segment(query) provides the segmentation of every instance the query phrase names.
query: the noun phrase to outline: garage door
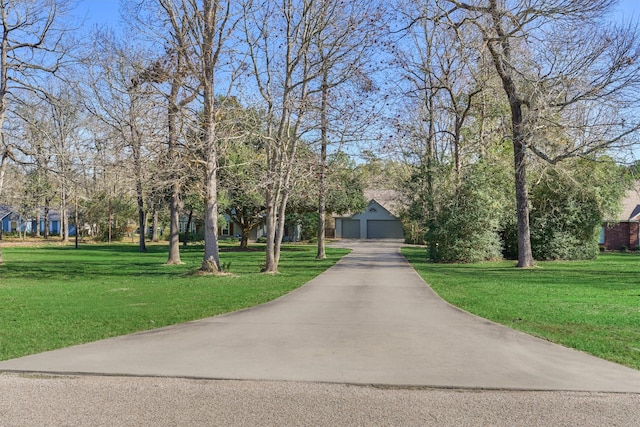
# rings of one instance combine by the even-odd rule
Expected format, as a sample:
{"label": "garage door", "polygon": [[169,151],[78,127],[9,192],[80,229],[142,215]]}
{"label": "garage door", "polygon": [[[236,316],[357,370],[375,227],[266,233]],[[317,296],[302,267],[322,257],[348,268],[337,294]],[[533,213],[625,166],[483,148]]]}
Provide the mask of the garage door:
{"label": "garage door", "polygon": [[369,220],[367,223],[367,238],[372,239],[404,239],[404,234],[403,228],[401,222],[397,220]]}
{"label": "garage door", "polygon": [[342,219],[342,238],[351,239],[360,239],[360,220],[348,220]]}

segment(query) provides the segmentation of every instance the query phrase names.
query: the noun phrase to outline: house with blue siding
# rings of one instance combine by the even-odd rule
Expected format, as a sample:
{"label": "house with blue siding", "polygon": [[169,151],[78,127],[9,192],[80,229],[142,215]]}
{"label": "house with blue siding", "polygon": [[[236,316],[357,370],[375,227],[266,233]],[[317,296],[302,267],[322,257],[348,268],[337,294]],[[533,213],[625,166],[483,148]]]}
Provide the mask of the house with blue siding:
{"label": "house with blue siding", "polygon": [[[25,232],[29,234],[34,234],[39,227],[40,233],[44,233],[45,225],[44,212],[44,208],[41,208],[38,224],[38,218],[30,216],[26,217],[21,216],[16,209],[6,205],[0,205],[0,213],[1,229],[3,233],[21,232]],[[54,210],[49,210],[49,234],[60,234],[61,228],[60,213]]]}
{"label": "house with blue siding", "polygon": [[0,205],[0,222],[1,224],[0,229],[2,232],[9,231],[11,226],[11,216],[13,212],[11,208],[5,205]]}

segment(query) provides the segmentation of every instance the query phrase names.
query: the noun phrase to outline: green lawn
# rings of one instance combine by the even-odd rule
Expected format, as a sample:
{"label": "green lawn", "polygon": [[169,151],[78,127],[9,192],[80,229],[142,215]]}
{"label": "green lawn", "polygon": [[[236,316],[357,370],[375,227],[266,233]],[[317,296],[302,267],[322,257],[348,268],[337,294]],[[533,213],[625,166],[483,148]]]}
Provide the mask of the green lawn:
{"label": "green lawn", "polygon": [[283,247],[279,275],[267,275],[258,273],[265,257],[262,249],[246,252],[231,251],[231,247],[223,248],[221,259],[223,263],[231,262],[231,276],[195,276],[191,273],[199,268],[202,258],[202,247],[192,246],[180,252],[184,265],[166,267],[167,245],[149,247],[149,253],[141,254],[134,245],[116,244],[112,245],[83,245],[77,250],[70,246],[2,247],[5,264],[0,266],[0,361],[25,355],[215,315],[252,306],[272,300],[300,286],[332,265],[349,250],[327,248],[328,260],[315,261],[315,247],[295,245]]}
{"label": "green lawn", "polygon": [[565,262],[540,262],[533,269],[517,269],[512,261],[472,264],[436,264],[427,262],[425,249],[412,247],[403,249],[403,253],[424,279],[439,295],[452,304],[477,315],[511,327],[566,346],[575,348],[636,369],[640,369],[640,255],[629,253],[604,253],[595,261]]}

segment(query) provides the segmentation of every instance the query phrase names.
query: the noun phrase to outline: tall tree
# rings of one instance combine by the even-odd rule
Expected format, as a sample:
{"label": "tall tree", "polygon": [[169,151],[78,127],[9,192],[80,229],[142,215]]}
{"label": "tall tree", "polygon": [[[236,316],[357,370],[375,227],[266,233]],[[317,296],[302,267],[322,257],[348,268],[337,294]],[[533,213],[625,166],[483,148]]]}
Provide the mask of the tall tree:
{"label": "tall tree", "polygon": [[[160,175],[157,170],[148,170],[154,159],[152,146],[158,143],[160,131],[165,129],[161,122],[161,103],[156,94],[137,81],[146,64],[140,64],[138,59],[148,56],[149,52],[122,42],[110,33],[96,33],[96,41],[87,61],[88,77],[88,90],[93,96],[85,97],[85,105],[94,117],[110,129],[113,136],[113,144],[122,143],[132,158],[133,174],[138,209],[139,247],[140,252],[146,252],[145,233],[146,226],[147,194],[151,192],[151,174]],[[156,182],[156,187],[162,183]]]}
{"label": "tall tree", "polygon": [[259,112],[251,109],[243,108],[239,103],[225,102],[224,107],[224,112],[219,128],[222,133],[232,137],[220,152],[220,182],[221,204],[222,210],[237,224],[241,227],[240,234],[241,238],[240,245],[241,249],[247,249],[250,233],[263,223],[265,215],[264,184],[268,179],[266,172],[265,145],[263,136],[260,131],[263,127],[263,119]]}
{"label": "tall tree", "polygon": [[[3,144],[1,148],[0,176],[4,176],[5,159],[11,156],[10,148],[5,145],[4,124],[7,113],[13,106],[19,105],[21,92],[37,90],[42,87],[40,77],[44,74],[51,74],[58,70],[67,51],[64,41],[66,31],[58,25],[69,4],[68,0],[13,0],[0,2],[0,128]],[[2,263],[2,253],[0,249],[0,263]]]}
{"label": "tall tree", "polygon": [[[221,90],[222,82],[226,83],[227,91],[231,89],[234,78],[234,70],[239,63],[232,59],[233,47],[229,45],[238,19],[235,2],[226,0],[145,0],[141,2],[153,9],[154,4],[158,5],[161,18],[157,23],[168,32],[162,39],[167,47],[167,67],[160,63],[157,68],[170,79],[169,111],[170,157],[177,151],[177,133],[176,120],[180,110],[192,102],[198,95],[203,109],[201,120],[194,122],[199,128],[199,149],[191,154],[196,156],[195,160],[202,165],[204,174],[205,213],[205,247],[201,270],[208,272],[220,271],[217,235],[218,227],[217,175],[218,171],[218,137],[216,133],[216,92]],[[179,202],[178,179],[174,177],[176,188],[172,191],[171,202],[172,217],[170,251],[170,263],[179,262],[177,224]],[[179,93],[189,91],[189,82],[192,86],[194,97],[184,97],[178,102]],[[157,37],[160,33],[155,29],[151,29]]]}
{"label": "tall tree", "polygon": [[[398,86],[406,113],[397,116],[394,122],[402,141],[400,148],[406,158],[414,167],[413,175],[404,188],[411,210],[427,237],[430,253],[435,256],[435,240],[428,237],[436,229],[435,214],[446,201],[442,190],[445,185],[460,185],[463,173],[463,145],[469,145],[463,137],[463,128],[472,109],[473,98],[482,90],[474,75],[474,64],[463,40],[455,41],[465,36],[437,20],[420,18],[433,15],[436,4],[431,0],[409,0],[400,4],[401,20],[398,24],[397,44],[392,49],[394,61],[402,77]],[[406,26],[407,21],[414,24]]]}
{"label": "tall tree", "polygon": [[319,131],[319,143],[320,147],[318,179],[318,194],[317,259],[326,259],[325,246],[328,153],[329,146],[332,142],[340,148],[346,141],[362,135],[362,131],[349,112],[362,109],[353,107],[358,104],[362,105],[365,97],[373,88],[372,77],[364,72],[366,66],[372,62],[373,48],[377,46],[381,30],[384,26],[382,9],[374,2],[361,0],[348,2],[334,0],[318,2],[312,6],[318,19],[317,30],[312,39],[311,52],[320,66],[315,90],[311,89],[311,97],[315,92],[319,97],[316,126]]}
{"label": "tall tree", "polygon": [[314,39],[324,32],[329,23],[321,11],[323,2],[315,0],[282,0],[270,2],[261,2],[246,0],[244,4],[244,29],[253,71],[254,84],[260,96],[265,113],[266,126],[265,135],[268,173],[270,178],[266,185],[265,197],[267,240],[264,272],[277,273],[282,239],[284,235],[287,205],[290,196],[294,166],[301,136],[309,129],[307,119],[312,108],[313,94],[316,89],[311,83],[322,75],[319,57],[313,49]]}
{"label": "tall tree", "polygon": [[586,156],[612,146],[627,143],[640,127],[640,118],[633,105],[640,82],[640,51],[635,27],[619,28],[605,22],[605,18],[615,4],[616,0],[533,0],[525,2],[486,0],[470,2],[448,0],[439,2],[433,18],[447,21],[452,29],[478,32],[481,43],[475,47],[482,55],[486,49],[501,83],[509,105],[514,162],[517,213],[518,267],[528,267],[534,264],[531,246],[527,176],[528,153],[532,153],[552,163],[574,156]]}
{"label": "tall tree", "polygon": [[45,95],[46,105],[49,111],[49,125],[45,137],[49,139],[52,157],[57,184],[60,207],[61,239],[65,242],[69,241],[71,223],[69,221],[73,200],[76,196],[79,167],[79,161],[85,151],[82,146],[83,139],[82,133],[86,120],[86,115],[82,107],[82,102],[76,90],[68,85],[56,85],[58,87],[49,89]]}

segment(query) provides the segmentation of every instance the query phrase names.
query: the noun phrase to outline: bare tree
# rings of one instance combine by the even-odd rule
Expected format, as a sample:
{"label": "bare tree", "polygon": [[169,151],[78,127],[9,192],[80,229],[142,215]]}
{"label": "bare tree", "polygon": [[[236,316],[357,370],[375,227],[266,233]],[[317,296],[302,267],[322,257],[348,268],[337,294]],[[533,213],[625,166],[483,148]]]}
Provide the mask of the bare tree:
{"label": "bare tree", "polygon": [[[201,164],[204,170],[205,224],[205,248],[201,271],[220,272],[217,235],[218,229],[217,175],[218,138],[216,131],[216,100],[221,82],[225,82],[228,92],[232,86],[234,72],[237,62],[231,59],[233,50],[230,44],[238,19],[235,8],[235,2],[222,0],[144,0],[142,4],[152,7],[156,3],[163,18],[158,23],[160,28],[166,28],[168,35],[162,35],[155,28],[155,34],[161,38],[167,47],[165,64],[155,64],[149,70],[147,78],[160,83],[169,82],[170,89],[167,98],[169,105],[169,157],[175,159],[178,145],[179,131],[177,124],[178,116],[185,107],[197,99],[201,100],[202,112],[199,119],[193,122],[197,130],[190,135],[196,135],[200,146],[190,154],[195,161]],[[178,176],[173,178],[174,184],[171,199],[171,234],[169,263],[179,262],[179,243],[177,231],[180,192]],[[220,93],[225,98],[225,90]]]}
{"label": "bare tree", "polygon": [[67,85],[59,86],[55,89],[49,89],[45,97],[46,103],[49,110],[50,130],[47,135],[50,141],[54,171],[57,179],[58,195],[60,205],[61,241],[69,242],[70,230],[69,220],[73,203],[74,191],[77,187],[78,160],[82,155],[82,141],[81,130],[84,124],[85,115],[82,109],[82,103],[77,93]]}
{"label": "bare tree", "polygon": [[[198,47],[199,67],[203,92],[203,144],[205,179],[205,242],[204,255],[201,270],[207,272],[217,272],[221,271],[217,236],[218,232],[218,152],[219,136],[215,133],[218,119],[216,104],[216,90],[221,79],[219,68],[223,68],[224,60],[229,58],[231,53],[229,44],[239,20],[232,1],[214,0],[203,0],[202,9],[195,12],[196,22],[194,35],[201,34],[201,38],[196,39],[193,44]],[[231,66],[226,75],[228,87],[232,87],[234,79],[234,68],[238,68],[238,64],[229,59],[227,63]],[[229,97],[223,96],[222,103]]]}
{"label": "bare tree", "polygon": [[[20,92],[37,90],[41,85],[39,78],[44,74],[55,73],[59,68],[66,51],[63,41],[66,32],[57,25],[59,19],[66,11],[69,2],[65,0],[13,0],[0,2],[0,128],[3,143],[1,157],[5,159],[11,156],[11,149],[5,144],[4,131],[4,123],[8,110],[19,101]],[[5,160],[0,165],[0,177],[4,174]],[[2,261],[2,254],[0,250],[0,264]]]}
{"label": "bare tree", "polygon": [[[140,252],[146,252],[145,236],[147,207],[145,203],[150,190],[149,166],[156,157],[152,155],[156,150],[150,149],[160,140],[160,131],[165,129],[160,120],[161,101],[156,94],[146,89],[144,85],[136,84],[144,67],[138,60],[148,55],[148,51],[126,45],[108,33],[97,33],[94,46],[86,65],[88,72],[88,90],[93,96],[85,97],[85,105],[94,117],[108,127],[116,138],[113,143],[123,142],[130,152],[133,162],[133,171],[138,211],[139,246]],[[155,186],[164,185],[156,181]],[[157,170],[153,170],[155,175],[159,175]]]}
{"label": "bare tree", "polygon": [[[45,225],[43,238],[48,239],[49,235],[49,211],[57,190],[55,185],[54,170],[52,163],[53,151],[51,133],[51,121],[49,110],[43,102],[33,95],[23,99],[23,104],[11,114],[18,120],[11,120],[20,124],[12,126],[5,136],[16,140],[20,140],[20,144],[15,143],[20,158],[15,159],[25,170],[27,177],[29,197],[33,202],[31,207],[38,217],[37,223],[40,224],[40,207],[44,208],[43,217]],[[36,236],[41,236],[39,225],[36,229]]]}
{"label": "bare tree", "polygon": [[169,250],[167,264],[180,264],[180,237],[179,230],[182,184],[182,159],[186,124],[192,119],[186,112],[188,106],[196,99],[199,89],[198,76],[192,66],[193,47],[189,43],[189,15],[182,15],[183,8],[196,3],[188,0],[176,2],[161,0],[141,0],[124,5],[132,27],[144,30],[144,35],[152,45],[159,46],[161,53],[147,63],[139,72],[132,82],[133,87],[147,83],[155,86],[164,97],[167,110],[167,148],[164,167],[167,173],[170,187],[169,194],[170,219],[169,234]]}
{"label": "bare tree", "polygon": [[284,0],[269,2],[256,2],[249,0],[244,3],[244,27],[256,85],[266,114],[266,127],[265,133],[268,174],[270,178],[266,185],[265,197],[266,209],[267,248],[264,272],[274,273],[278,271],[281,244],[285,227],[287,205],[291,190],[293,170],[299,142],[306,128],[305,122],[311,109],[313,87],[311,83],[322,75],[320,58],[312,52],[313,41],[329,24],[321,11],[321,2],[312,0]]}
{"label": "bare tree", "polygon": [[[308,96],[319,98],[316,103],[319,107],[315,116],[316,125],[310,125],[317,128],[320,148],[318,180],[318,214],[319,218],[317,232],[318,242],[317,259],[326,259],[325,244],[327,186],[327,159],[329,146],[332,142],[340,148],[345,142],[356,135],[362,136],[361,130],[350,113],[360,110],[365,97],[373,89],[372,76],[366,74],[364,70],[372,61],[374,54],[374,47],[378,47],[384,15],[380,6],[370,1],[322,1],[310,5],[315,17],[317,30],[313,35],[311,45],[311,55],[318,63],[319,73]],[[353,108],[355,103],[360,104],[359,108]],[[349,121],[349,126],[343,126]]]}

